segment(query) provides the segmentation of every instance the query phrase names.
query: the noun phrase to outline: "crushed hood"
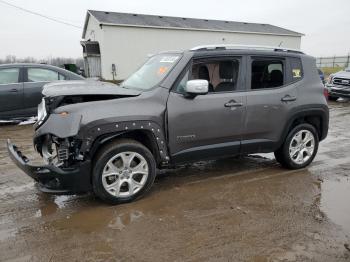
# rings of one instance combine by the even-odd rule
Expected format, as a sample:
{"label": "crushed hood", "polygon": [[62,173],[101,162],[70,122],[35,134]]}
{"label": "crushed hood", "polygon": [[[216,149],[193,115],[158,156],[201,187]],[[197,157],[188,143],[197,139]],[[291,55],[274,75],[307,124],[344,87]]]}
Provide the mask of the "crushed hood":
{"label": "crushed hood", "polygon": [[117,85],[110,83],[92,80],[86,80],[82,81],[59,81],[50,83],[45,85],[43,89],[42,94],[46,97],[69,96],[80,96],[78,95],[86,96],[95,95],[100,96],[98,95],[123,96],[135,96],[139,95],[142,91],[135,90],[123,88]]}

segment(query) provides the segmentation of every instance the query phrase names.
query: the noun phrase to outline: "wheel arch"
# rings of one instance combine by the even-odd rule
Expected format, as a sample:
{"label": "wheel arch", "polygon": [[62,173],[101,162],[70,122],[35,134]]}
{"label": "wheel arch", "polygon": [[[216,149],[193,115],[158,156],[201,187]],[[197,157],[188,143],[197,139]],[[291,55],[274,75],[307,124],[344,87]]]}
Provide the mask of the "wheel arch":
{"label": "wheel arch", "polygon": [[140,143],[150,150],[150,151],[155,158],[157,164],[161,163],[161,157],[159,153],[159,148],[156,141],[156,138],[152,132],[147,130],[130,130],[132,131],[124,132],[114,133],[103,135],[97,138],[94,142],[91,148],[90,153],[91,157],[94,157],[101,148],[107,144],[114,142],[117,140],[123,139],[125,138],[134,140]]}
{"label": "wheel arch", "polygon": [[327,136],[328,132],[329,118],[328,107],[327,109],[321,108],[316,108],[312,109],[307,109],[301,110],[295,113],[291,116],[287,122],[288,124],[285,128],[282,135],[279,145],[280,146],[282,145],[287,136],[290,131],[291,130],[298,125],[303,123],[307,123],[310,124],[315,127],[319,137],[319,141],[320,141],[324,140]]}

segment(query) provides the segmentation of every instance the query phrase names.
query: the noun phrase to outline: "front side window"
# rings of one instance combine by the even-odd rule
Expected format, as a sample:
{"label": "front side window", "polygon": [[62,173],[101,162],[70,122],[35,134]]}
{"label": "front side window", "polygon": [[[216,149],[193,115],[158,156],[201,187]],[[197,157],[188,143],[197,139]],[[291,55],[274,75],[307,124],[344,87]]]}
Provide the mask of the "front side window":
{"label": "front side window", "polygon": [[59,73],[52,70],[40,68],[28,68],[28,82],[50,82],[59,80]]}
{"label": "front side window", "polygon": [[8,68],[6,69],[0,69],[0,84],[9,84],[18,83],[19,79],[19,68]]}
{"label": "front side window", "polygon": [[189,72],[185,74],[184,78],[179,82],[175,90],[180,93],[185,93],[184,88],[188,80],[207,80],[209,84],[208,89],[209,93],[229,92],[236,91],[239,72],[239,61],[235,59],[227,59],[223,60],[196,61],[194,61],[191,70],[191,74],[189,77]]}
{"label": "front side window", "polygon": [[159,84],[176,64],[179,60],[181,56],[178,54],[159,54],[161,55],[156,55],[152,57],[141,67],[120,85],[125,88],[143,90],[148,90],[154,87]]}
{"label": "front side window", "polygon": [[251,85],[251,89],[256,90],[254,89],[276,88],[284,85],[284,64],[282,60],[275,60],[267,59],[269,60],[260,59],[256,59],[258,60],[253,60],[252,65]]}

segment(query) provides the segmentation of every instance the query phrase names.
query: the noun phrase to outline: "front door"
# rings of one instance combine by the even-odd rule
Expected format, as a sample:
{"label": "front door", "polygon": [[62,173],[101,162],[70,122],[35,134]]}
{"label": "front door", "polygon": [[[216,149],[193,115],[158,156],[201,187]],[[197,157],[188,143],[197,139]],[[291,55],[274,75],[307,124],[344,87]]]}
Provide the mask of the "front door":
{"label": "front door", "polygon": [[10,67],[12,68],[1,68],[0,71],[0,117],[6,118],[10,118],[18,116],[18,115],[23,108],[23,83],[20,83],[20,68]]}
{"label": "front door", "polygon": [[[170,153],[174,162],[185,162],[227,155],[233,155],[240,152],[240,146],[245,109],[246,99],[243,91],[242,64],[242,58],[225,58],[224,60],[211,58],[209,59],[194,60],[192,65],[182,75],[170,94],[167,105],[169,138]],[[188,79],[201,79],[208,80],[209,84],[209,93],[192,97],[187,96],[184,90],[184,87]]]}

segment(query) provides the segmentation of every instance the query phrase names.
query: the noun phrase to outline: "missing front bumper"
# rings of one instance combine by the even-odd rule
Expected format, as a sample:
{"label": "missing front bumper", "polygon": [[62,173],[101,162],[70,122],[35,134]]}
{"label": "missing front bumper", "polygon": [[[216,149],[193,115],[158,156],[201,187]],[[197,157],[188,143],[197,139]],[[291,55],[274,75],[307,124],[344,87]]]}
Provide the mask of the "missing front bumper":
{"label": "missing front bumper", "polygon": [[11,159],[18,167],[37,182],[38,182],[40,190],[47,193],[60,194],[65,194],[80,193],[89,191],[92,189],[91,182],[91,162],[87,160],[83,162],[78,166],[70,168],[60,168],[53,165],[32,165],[27,157],[20,151],[16,145],[12,144],[8,138],[7,143],[7,148]]}

